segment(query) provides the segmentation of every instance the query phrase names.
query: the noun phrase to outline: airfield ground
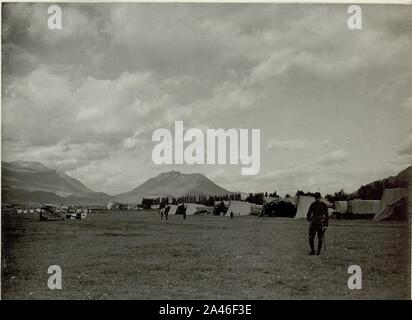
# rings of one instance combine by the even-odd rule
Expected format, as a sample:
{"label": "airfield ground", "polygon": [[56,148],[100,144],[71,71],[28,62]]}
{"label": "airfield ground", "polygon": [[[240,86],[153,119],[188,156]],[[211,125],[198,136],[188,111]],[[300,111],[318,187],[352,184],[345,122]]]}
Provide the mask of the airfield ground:
{"label": "airfield ground", "polygon": [[[232,220],[226,217],[190,216],[185,220],[180,216],[170,216],[168,221],[162,220],[154,210],[149,212],[92,213],[84,220],[72,220],[39,222],[37,215],[21,215],[10,213],[2,215],[2,299],[250,299],[276,299],[281,298],[304,299],[410,299],[410,231],[407,223],[376,222],[361,220],[331,220],[327,236],[327,251],[320,257],[308,256],[307,221],[282,218],[236,217]],[[49,265],[58,265],[62,268],[63,290],[50,290],[47,286]],[[362,290],[349,290],[347,284],[349,276],[347,272],[350,265],[360,265],[363,275]]]}

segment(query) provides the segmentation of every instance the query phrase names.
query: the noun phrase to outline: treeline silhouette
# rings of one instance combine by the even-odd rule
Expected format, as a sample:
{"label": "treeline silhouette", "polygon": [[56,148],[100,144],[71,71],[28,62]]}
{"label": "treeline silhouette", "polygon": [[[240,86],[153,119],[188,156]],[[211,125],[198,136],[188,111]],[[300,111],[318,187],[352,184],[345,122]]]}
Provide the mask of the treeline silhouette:
{"label": "treeline silhouette", "polygon": [[241,195],[239,192],[238,194],[207,196],[203,195],[193,196],[187,195],[189,196],[177,197],[178,198],[172,197],[170,200],[169,197],[147,198],[143,198],[141,205],[143,209],[149,209],[153,205],[158,205],[162,208],[169,204],[173,205],[177,205],[181,203],[193,203],[200,204],[208,206],[214,206],[215,202],[224,201],[237,200],[241,200]]}
{"label": "treeline silhouette", "polygon": [[[380,180],[361,187],[356,192],[348,194],[342,189],[332,194],[322,195],[326,199],[330,202],[353,200],[353,199],[372,200],[380,200],[382,197],[384,189],[388,188],[403,187],[396,183],[386,180]],[[186,196],[168,199],[170,197],[147,198],[143,198],[141,205],[145,209],[149,209],[153,205],[159,205],[163,207],[168,204],[176,205],[182,203],[195,203],[209,206],[213,206],[217,202],[222,201],[241,200],[241,193],[236,193],[234,194],[207,196],[203,195],[193,196]],[[276,190],[272,192],[267,192],[249,193],[245,200],[247,202],[262,205],[265,197],[280,198]],[[314,197],[316,192],[297,190],[294,196],[310,196]],[[291,194],[286,194],[284,198],[290,198]]]}

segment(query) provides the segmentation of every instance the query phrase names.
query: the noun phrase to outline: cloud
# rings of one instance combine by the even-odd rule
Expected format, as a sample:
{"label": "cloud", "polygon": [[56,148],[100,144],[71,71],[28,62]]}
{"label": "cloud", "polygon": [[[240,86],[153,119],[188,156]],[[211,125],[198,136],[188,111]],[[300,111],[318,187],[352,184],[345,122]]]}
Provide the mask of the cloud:
{"label": "cloud", "polygon": [[[63,4],[63,30],[56,32],[47,29],[47,4],[8,3],[3,6],[2,33],[3,37],[2,154],[7,159],[35,160],[67,170],[93,188],[111,192],[121,191],[168,168],[151,166],[151,134],[155,128],[172,128],[175,120],[183,120],[186,128],[261,128],[262,164],[261,176],[249,179],[239,176],[239,169],[194,166],[186,170],[206,172],[230,190],[269,188],[278,183],[292,190],[298,186],[333,185],[331,178],[339,163],[339,171],[350,172],[353,167],[369,167],[378,173],[389,161],[404,160],[409,152],[408,145],[397,150],[393,146],[410,132],[410,119],[406,116],[410,107],[410,12],[400,7],[363,6],[368,27],[356,33],[347,29],[345,21],[347,14],[340,5],[245,5],[105,4]],[[357,141],[344,138],[359,136]],[[266,150],[292,151],[278,153]]]}
{"label": "cloud", "polygon": [[335,150],[326,155],[319,158],[315,163],[317,165],[324,166],[328,166],[336,164],[340,164],[345,162],[348,161],[348,152],[344,150]]}
{"label": "cloud", "polygon": [[[145,120],[150,114],[160,111],[166,111],[171,104],[169,98],[159,89],[151,75],[147,73],[124,73],[116,80],[100,80],[90,77],[76,83],[68,76],[52,72],[43,66],[41,66],[26,77],[17,79],[6,86],[6,97],[3,103],[3,116],[6,124],[3,139],[8,140],[18,140],[32,146],[39,145],[48,145],[59,142],[70,137],[71,141],[78,143],[87,142],[96,142],[108,144],[116,144],[139,129],[150,127],[150,123]],[[34,113],[37,117],[28,117]],[[34,131],[36,134],[27,134]]]}
{"label": "cloud", "polygon": [[408,109],[412,109],[412,94],[402,105],[403,107]]}
{"label": "cloud", "polygon": [[404,166],[407,165],[412,165],[412,134],[404,144],[402,148],[398,151],[399,159],[395,159],[395,164],[399,164]]}
{"label": "cloud", "polygon": [[287,140],[283,141],[274,139],[268,141],[267,146],[268,149],[285,150],[302,150],[307,148],[312,144],[307,140]]}
{"label": "cloud", "polygon": [[123,149],[126,150],[136,149],[141,142],[142,144],[142,141],[140,137],[139,139],[139,134],[142,133],[138,131],[132,136],[128,137],[123,140],[122,145]]}
{"label": "cloud", "polygon": [[109,158],[109,153],[106,147],[102,143],[94,144],[90,143],[78,144],[74,144],[66,142],[60,142],[51,146],[32,147],[24,148],[15,147],[11,146],[8,150],[6,158],[12,158],[13,160],[32,161],[38,161],[49,167],[58,169],[62,171],[70,171],[80,167],[85,166],[93,162],[103,160]]}
{"label": "cloud", "polygon": [[412,155],[412,144],[409,144],[409,145],[399,151],[398,154],[402,156],[405,155]]}

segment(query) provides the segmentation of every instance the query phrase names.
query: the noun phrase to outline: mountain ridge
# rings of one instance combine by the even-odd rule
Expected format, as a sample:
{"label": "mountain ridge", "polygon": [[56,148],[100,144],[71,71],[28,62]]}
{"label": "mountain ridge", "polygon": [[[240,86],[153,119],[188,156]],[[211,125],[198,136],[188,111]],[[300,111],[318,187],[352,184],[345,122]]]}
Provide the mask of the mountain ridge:
{"label": "mountain ridge", "polygon": [[[197,196],[202,195],[206,196],[227,195],[234,193],[218,185],[201,173],[182,173],[178,171],[163,172],[154,177],[148,179],[130,191],[114,195],[93,191],[80,181],[63,172],[49,168],[38,162],[23,161],[7,162],[2,162],[2,201],[19,203],[27,201],[33,203],[54,202],[76,204],[92,204],[105,205],[111,201],[130,203],[139,203],[145,197],[166,197]],[[364,198],[381,196],[384,188],[403,187],[412,186],[412,165],[395,175],[374,181],[361,187],[352,194],[357,197]]]}
{"label": "mountain ridge", "polygon": [[139,203],[145,197],[177,197],[186,195],[197,196],[202,195],[209,196],[230,194],[233,193],[219,186],[201,173],[190,173],[186,174],[178,171],[163,172],[158,175],[147,180],[131,190],[127,192],[115,195],[109,195],[102,192],[95,192],[78,180],[61,171],[49,168],[38,162],[20,161],[13,162],[2,162],[2,193],[3,201],[10,202],[28,202],[32,203],[36,202],[65,202],[70,203],[106,205],[109,201],[114,201],[130,203]]}
{"label": "mountain ridge", "polygon": [[117,198],[121,201],[129,202],[135,199],[134,201],[140,201],[144,197],[176,197],[188,195],[193,196],[203,195],[208,196],[232,194],[232,192],[221,187],[202,174],[198,173],[190,173],[188,174],[177,171],[170,171],[168,172],[163,172],[156,176],[147,180],[135,188],[128,192],[117,195]]}

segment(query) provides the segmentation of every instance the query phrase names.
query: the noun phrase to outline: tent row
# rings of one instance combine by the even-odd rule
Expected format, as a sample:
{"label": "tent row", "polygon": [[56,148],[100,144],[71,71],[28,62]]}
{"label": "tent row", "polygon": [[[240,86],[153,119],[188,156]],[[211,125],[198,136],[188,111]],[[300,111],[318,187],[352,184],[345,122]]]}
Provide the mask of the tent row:
{"label": "tent row", "polygon": [[[256,215],[260,215],[263,206],[247,202],[239,201],[231,200],[233,201],[224,202],[224,204],[227,208],[225,216],[229,216],[232,212],[234,216]],[[173,205],[169,205],[170,209],[168,213],[169,215],[173,215],[180,214],[179,207],[184,207],[186,210],[186,215],[210,215],[214,213],[214,207],[193,203],[183,203],[185,204]]]}
{"label": "tent row", "polygon": [[[408,220],[408,213],[411,214],[412,210],[412,188],[395,188],[391,189],[385,189],[381,200],[366,200],[356,199],[349,201],[335,201],[333,210],[332,204],[325,199],[321,201],[328,205],[329,215],[333,213],[344,214],[350,214],[356,216],[373,218],[375,221],[386,220]],[[296,197],[291,197],[292,201],[296,201],[296,212],[295,219],[305,219],[307,215],[310,205],[315,201],[314,197],[308,196],[300,196]],[[280,200],[283,201],[290,198]]]}
{"label": "tent row", "polygon": [[170,209],[168,213],[168,215],[174,215],[179,214],[179,212],[178,208],[182,206],[186,209],[186,215],[194,215],[199,214],[197,215],[206,214],[212,214],[213,210],[213,207],[211,207],[199,204],[193,203],[184,203],[186,204],[174,205],[169,205]]}
{"label": "tent row", "polygon": [[379,211],[381,207],[381,200],[366,200],[357,199],[349,201],[335,201],[335,208],[334,213],[338,216],[343,216],[348,214],[362,217],[366,218],[368,217],[373,218]]}
{"label": "tent row", "polygon": [[[320,200],[328,206],[329,215],[335,214],[342,215],[350,214],[351,216],[370,217],[377,221],[384,220],[406,220],[405,213],[410,212],[412,207],[411,201],[412,197],[411,189],[403,188],[396,188],[394,189],[385,189],[381,200],[366,200],[356,199],[348,201],[337,201],[333,204],[325,199]],[[296,214],[290,216],[296,219],[306,219],[310,205],[315,201],[315,197],[302,195],[287,198],[265,197],[263,206],[247,202],[234,200],[223,203],[227,209],[225,215],[229,217],[232,213],[234,216],[259,215],[264,215],[266,209],[271,205],[287,204],[296,210]],[[186,209],[186,215],[214,214],[214,207],[193,203],[186,203],[178,205],[170,205],[169,215],[179,214],[178,206],[184,206]]]}
{"label": "tent row", "polygon": [[339,215],[352,214],[366,217],[371,216],[375,221],[386,220],[407,220],[407,212],[411,212],[411,207],[410,202],[412,198],[411,188],[394,188],[390,189],[385,189],[381,200],[363,200],[357,199],[349,201],[335,201],[335,208],[334,212]]}

